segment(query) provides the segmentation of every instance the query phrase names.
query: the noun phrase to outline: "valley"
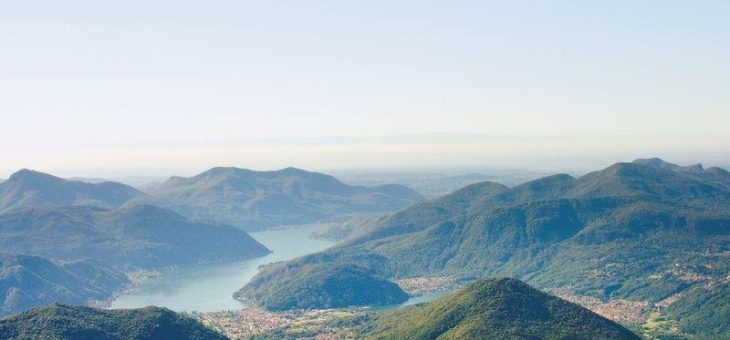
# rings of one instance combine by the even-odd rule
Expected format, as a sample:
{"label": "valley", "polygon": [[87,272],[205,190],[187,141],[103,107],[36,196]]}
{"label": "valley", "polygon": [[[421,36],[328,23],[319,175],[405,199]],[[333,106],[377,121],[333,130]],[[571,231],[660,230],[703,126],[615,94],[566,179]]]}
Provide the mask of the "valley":
{"label": "valley", "polygon": [[173,1],[34,1],[0,1],[0,340],[730,340],[730,1]]}
{"label": "valley", "polygon": [[178,312],[214,312],[241,309],[247,305],[233,298],[233,293],[248,282],[258,271],[258,267],[272,262],[290,260],[297,257],[326,249],[335,243],[328,241],[315,239],[309,236],[315,228],[308,226],[290,227],[250,233],[252,237],[272,251],[269,255],[254,259],[173,269],[162,271],[159,275],[145,279],[130,290],[122,294],[112,301],[108,308],[136,308],[152,305],[166,307]]}
{"label": "valley", "polygon": [[[619,163],[577,178],[559,173],[511,187],[491,182],[473,183],[446,195],[424,201],[406,192],[416,202],[400,210],[394,205],[389,213],[347,211],[319,215],[313,223],[280,227],[284,219],[269,220],[266,224],[230,226],[177,207],[159,208],[150,193],[96,187],[33,171],[22,170],[0,185],[8,210],[0,215],[0,243],[11,253],[26,252],[36,257],[5,256],[3,273],[7,314],[45,303],[56,302],[103,306],[111,310],[136,310],[153,305],[188,315],[231,338],[371,337],[418,332],[422,330],[397,330],[382,316],[430,308],[460,295],[482,279],[489,294],[502,294],[504,289],[526,294],[538,294],[519,281],[484,279],[504,277],[518,278],[547,294],[533,297],[574,304],[648,338],[726,334],[723,299],[730,290],[728,253],[730,216],[730,173],[699,165],[683,167],[655,159],[642,159],[629,163]],[[331,199],[340,204],[377,190],[385,205],[404,192],[400,187],[351,187],[325,175],[290,168],[275,172],[254,172],[233,168],[216,168],[192,179],[173,179],[169,184],[184,183],[184,196],[198,196],[251,208],[248,199],[280,194],[299,201],[295,205],[278,206],[279,199],[271,200],[273,217],[290,210],[320,214]],[[63,294],[42,301],[27,298],[61,285]],[[29,276],[57,281],[34,292]],[[62,191],[52,200],[36,193],[37,188]],[[249,196],[251,184],[270,193]],[[536,329],[550,329],[558,334],[566,329],[540,324]],[[705,307],[721,314],[706,316]],[[435,310],[451,309],[451,302]],[[303,193],[301,187],[321,193]],[[574,324],[571,332],[583,332]],[[467,326],[468,332],[484,332]],[[500,321],[489,327],[503,327]]]}

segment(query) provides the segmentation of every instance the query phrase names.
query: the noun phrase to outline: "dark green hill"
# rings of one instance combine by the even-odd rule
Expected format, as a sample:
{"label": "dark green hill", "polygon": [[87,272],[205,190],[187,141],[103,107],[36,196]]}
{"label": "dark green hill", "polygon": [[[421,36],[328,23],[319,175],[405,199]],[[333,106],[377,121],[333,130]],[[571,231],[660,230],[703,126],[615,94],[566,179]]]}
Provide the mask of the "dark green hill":
{"label": "dark green hill", "polygon": [[206,327],[194,319],[175,313],[165,308],[149,307],[139,309],[117,310],[105,310],[87,307],[62,305],[51,305],[37,308],[9,317],[0,320],[0,338],[11,340],[39,339],[54,340],[146,340],[226,339],[226,337]]}
{"label": "dark green hill", "polygon": [[38,257],[18,255],[8,255],[0,254],[0,296],[2,303],[0,307],[0,315],[21,311],[39,305],[55,303],[85,304],[94,300],[105,300],[130,283],[124,274],[102,267],[91,262],[65,262],[53,261]]}
{"label": "dark green hill", "polygon": [[129,186],[115,182],[89,183],[67,180],[40,172],[24,169],[12,174],[7,181],[0,183],[0,213],[21,209],[44,207],[53,207],[75,205],[88,205],[109,208],[118,207],[133,198],[143,196],[141,192]]}
{"label": "dark green hill", "polygon": [[[524,276],[545,285],[559,287],[567,281],[599,294],[598,287],[606,287],[599,295],[605,297],[634,294],[638,292],[633,284],[645,286],[640,291],[652,291],[649,287],[666,283],[646,281],[644,276],[670,270],[674,260],[701,262],[718,267],[722,262],[720,258],[703,256],[703,252],[718,253],[730,249],[730,191],[723,187],[680,172],[637,164],[620,163],[602,171],[589,174],[576,180],[560,175],[534,181],[509,189],[494,190],[492,186],[474,185],[447,196],[403,210],[371,227],[372,231],[359,238],[328,251],[322,259],[353,257],[368,258],[367,253],[386,258],[388,274],[395,277],[442,274],[461,276],[504,275]],[[641,283],[629,281],[626,289],[589,274],[597,269],[596,264],[613,267],[624,279],[641,278]],[[671,293],[663,289],[654,291],[655,298],[662,298]],[[619,245],[628,251],[615,253]],[[479,193],[480,186],[486,189]]]}
{"label": "dark green hill", "polygon": [[473,283],[457,292],[432,302],[378,315],[373,322],[366,326],[361,336],[367,339],[640,339],[623,327],[584,308],[539,291],[517,280],[511,279],[485,279]]}
{"label": "dark green hill", "polygon": [[400,234],[410,233],[422,230],[432,225],[446,221],[461,212],[465,211],[482,202],[490,200],[509,190],[504,185],[488,182],[484,182],[467,186],[450,194],[430,201],[417,204],[378,221],[374,225],[365,227],[365,231],[361,232],[362,236],[346,244],[345,246],[363,243],[372,240]]}
{"label": "dark green hill", "polygon": [[406,187],[398,185],[388,185],[376,187],[349,186],[328,175],[291,168],[275,171],[257,171],[235,168],[214,168],[190,178],[174,177],[164,183],[149,190],[150,198],[142,198],[157,205],[163,206],[195,219],[215,221],[240,227],[249,230],[261,229],[272,226],[310,223],[337,216],[356,213],[390,212],[426,199],[421,195]]}
{"label": "dark green hill", "polygon": [[245,232],[235,227],[192,222],[169,210],[147,205],[132,205],[114,210],[82,206],[48,209],[33,209],[0,215],[0,249],[9,253],[20,253],[67,260],[93,259],[122,269],[139,268],[158,268],[172,266],[185,266],[208,263],[246,259],[266,255],[269,251]]}
{"label": "dark green hill", "polygon": [[[541,288],[552,289],[568,287],[575,295],[587,295],[604,300],[624,298],[655,303],[697,286],[719,282],[730,274],[730,263],[725,255],[730,251],[730,190],[713,178],[707,180],[703,174],[709,171],[694,167],[691,171],[673,167],[619,162],[609,168],[574,179],[566,175],[552,176],[511,188],[504,188],[488,183],[473,185],[446,196],[408,208],[370,225],[362,236],[320,253],[293,260],[288,267],[305,267],[317,263],[353,264],[378,269],[387,278],[448,275],[464,279],[487,276],[518,277]],[[728,316],[718,310],[718,319]]]}
{"label": "dark green hill", "polygon": [[696,335],[698,338],[717,339],[730,339],[730,299],[730,280],[727,279],[719,283],[711,285],[698,285],[687,291],[686,296],[667,308],[664,312],[671,317],[678,320],[680,327],[688,333]]}
{"label": "dark green hill", "polygon": [[384,278],[371,269],[350,265],[315,265],[303,267],[288,267],[284,264],[272,264],[273,269],[266,274],[257,276],[244,288],[237,292],[235,296],[242,299],[251,301],[267,309],[276,311],[300,309],[324,309],[354,306],[375,306],[401,303],[407,300],[409,296],[394,283]]}

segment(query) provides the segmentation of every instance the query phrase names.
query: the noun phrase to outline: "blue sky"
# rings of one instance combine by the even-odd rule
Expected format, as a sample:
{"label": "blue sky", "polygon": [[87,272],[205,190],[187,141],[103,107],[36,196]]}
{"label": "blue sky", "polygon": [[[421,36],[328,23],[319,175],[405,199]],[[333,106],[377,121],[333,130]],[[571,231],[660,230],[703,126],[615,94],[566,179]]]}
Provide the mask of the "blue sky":
{"label": "blue sky", "polygon": [[104,175],[192,173],[218,164],[265,169],[292,165],[310,168],[470,165],[535,167],[607,162],[654,155],[682,161],[729,162],[730,135],[730,1],[148,1],[55,1],[0,1],[0,178],[23,166],[69,175]]}

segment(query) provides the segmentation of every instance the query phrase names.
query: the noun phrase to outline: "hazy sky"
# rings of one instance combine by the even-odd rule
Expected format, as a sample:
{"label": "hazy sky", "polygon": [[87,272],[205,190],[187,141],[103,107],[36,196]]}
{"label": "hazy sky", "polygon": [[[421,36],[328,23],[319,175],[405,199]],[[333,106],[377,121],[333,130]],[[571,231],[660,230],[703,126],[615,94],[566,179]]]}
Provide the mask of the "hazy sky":
{"label": "hazy sky", "polygon": [[653,155],[679,160],[726,164],[730,158],[730,1],[262,1],[90,1],[0,1],[0,178],[24,166],[65,175],[189,174],[218,164],[264,169],[293,165],[313,169],[447,165],[565,167],[575,164],[599,164]]}

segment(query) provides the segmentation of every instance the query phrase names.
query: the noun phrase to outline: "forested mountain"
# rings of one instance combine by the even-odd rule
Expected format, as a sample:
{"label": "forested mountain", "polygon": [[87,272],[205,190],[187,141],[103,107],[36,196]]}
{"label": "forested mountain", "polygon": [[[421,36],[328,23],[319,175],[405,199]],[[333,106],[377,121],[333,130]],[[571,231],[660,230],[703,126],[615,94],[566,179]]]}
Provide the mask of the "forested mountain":
{"label": "forested mountain", "polygon": [[158,268],[170,266],[182,266],[251,258],[266,255],[269,251],[245,232],[235,227],[192,222],[169,210],[147,205],[129,205],[114,210],[85,206],[31,209],[0,215],[0,247],[4,252],[25,254],[67,260],[94,259],[102,263],[122,269],[147,268]]}
{"label": "forested mountain", "polygon": [[372,269],[349,265],[318,264],[304,267],[294,267],[292,271],[284,264],[271,264],[278,267],[265,276],[259,276],[243,289],[236,293],[236,297],[252,302],[267,309],[277,311],[299,309],[324,309],[354,306],[368,306],[389,305],[405,302],[409,296],[394,283],[384,278]]}
{"label": "forested mountain", "polygon": [[[490,183],[475,184],[443,197],[405,209],[368,227],[364,235],[330,250],[298,259],[288,264],[289,268],[310,266],[314,263],[347,263],[381,270],[384,276],[392,278],[447,275],[462,278],[489,276],[508,276],[521,278],[543,289],[569,288],[573,294],[591,296],[604,300],[626,298],[656,303],[690,289],[700,289],[707,285],[716,284],[730,274],[727,255],[730,250],[730,189],[722,183],[725,178],[721,170],[667,166],[664,162],[639,161],[635,163],[620,163],[576,179],[566,175],[555,175],[510,188]],[[717,311],[716,318],[730,318],[727,308]]]}
{"label": "forested mountain", "polygon": [[97,300],[105,300],[130,283],[124,274],[98,265],[89,261],[62,262],[31,256],[0,254],[0,302],[0,315],[21,311],[39,305],[54,303],[83,304]]}
{"label": "forested mountain", "polygon": [[140,191],[123,184],[112,182],[95,183],[95,184],[78,181],[71,181],[33,170],[24,169],[12,174],[7,181],[0,183],[0,213],[27,208],[52,207],[75,205],[88,205],[106,208],[113,208],[118,207],[133,198],[143,195]]}
{"label": "forested mountain", "polygon": [[61,305],[51,305],[37,308],[9,317],[0,320],[0,338],[11,340],[37,339],[54,340],[159,340],[167,339],[188,340],[226,339],[227,338],[195,320],[164,308],[150,307],[139,309],[115,310],[105,310],[88,307]]}
{"label": "forested mountain", "polygon": [[649,159],[639,159],[634,161],[633,163],[646,165],[649,166],[666,169],[694,176],[700,179],[730,187],[730,172],[718,167],[711,167],[706,169],[700,164],[696,164],[688,166],[680,166],[672,163],[666,162],[658,158],[651,158]]}
{"label": "forested mountain", "polygon": [[373,321],[366,325],[360,336],[366,339],[638,339],[640,338],[623,327],[582,307],[541,292],[517,280],[511,279],[485,279],[476,282],[452,294],[431,302],[377,315]]}
{"label": "forested mountain", "polygon": [[697,336],[697,338],[715,339],[730,339],[730,323],[727,318],[730,313],[730,278],[707,285],[696,285],[684,292],[684,296],[675,303],[668,306],[664,311],[669,317],[678,320],[679,327],[688,333]]}
{"label": "forested mountain", "polygon": [[150,197],[142,198],[154,204],[166,207],[193,219],[213,221],[233,225],[249,230],[263,229],[271,226],[309,223],[332,217],[356,213],[381,212],[391,212],[425,199],[422,195],[406,187],[398,185],[387,185],[375,187],[349,186],[331,176],[292,168],[275,171],[255,171],[243,169],[217,167],[190,178],[174,177],[162,184],[149,189]]}

